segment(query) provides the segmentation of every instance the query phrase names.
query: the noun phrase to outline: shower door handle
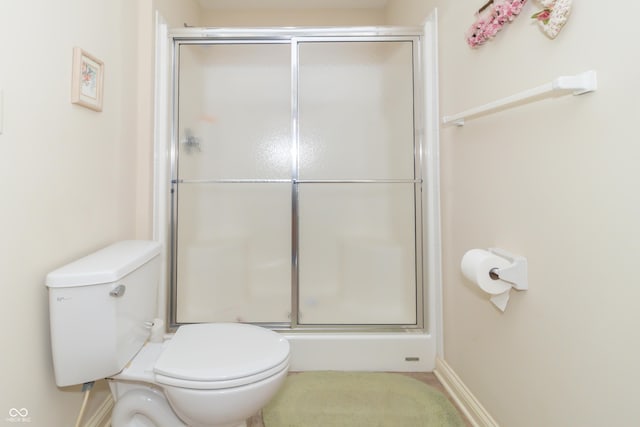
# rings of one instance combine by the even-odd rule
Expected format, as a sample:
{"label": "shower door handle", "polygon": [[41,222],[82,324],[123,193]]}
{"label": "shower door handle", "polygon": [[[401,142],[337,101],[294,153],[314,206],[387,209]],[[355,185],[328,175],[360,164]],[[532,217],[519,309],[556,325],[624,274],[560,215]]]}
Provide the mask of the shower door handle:
{"label": "shower door handle", "polygon": [[191,152],[192,150],[201,151],[200,142],[200,138],[194,136],[192,131],[190,128],[186,128],[185,131],[185,140],[181,142],[185,147],[187,151],[187,152]]}

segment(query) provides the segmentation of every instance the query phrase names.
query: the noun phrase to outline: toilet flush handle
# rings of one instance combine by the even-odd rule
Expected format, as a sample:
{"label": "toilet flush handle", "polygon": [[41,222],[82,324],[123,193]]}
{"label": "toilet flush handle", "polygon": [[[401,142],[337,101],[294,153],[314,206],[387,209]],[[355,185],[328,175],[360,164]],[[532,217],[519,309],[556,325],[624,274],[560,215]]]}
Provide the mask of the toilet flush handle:
{"label": "toilet flush handle", "polygon": [[126,289],[125,285],[121,284],[115,288],[110,291],[109,295],[113,297],[120,297],[124,295],[126,290]]}

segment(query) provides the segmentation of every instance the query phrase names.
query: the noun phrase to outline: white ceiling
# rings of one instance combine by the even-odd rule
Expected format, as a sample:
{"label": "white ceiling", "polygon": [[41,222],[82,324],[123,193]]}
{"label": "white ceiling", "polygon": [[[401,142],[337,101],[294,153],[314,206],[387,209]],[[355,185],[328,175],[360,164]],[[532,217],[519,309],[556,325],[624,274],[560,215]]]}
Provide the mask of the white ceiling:
{"label": "white ceiling", "polygon": [[384,8],[389,0],[198,0],[198,2],[204,9],[326,9],[332,9],[377,8]]}

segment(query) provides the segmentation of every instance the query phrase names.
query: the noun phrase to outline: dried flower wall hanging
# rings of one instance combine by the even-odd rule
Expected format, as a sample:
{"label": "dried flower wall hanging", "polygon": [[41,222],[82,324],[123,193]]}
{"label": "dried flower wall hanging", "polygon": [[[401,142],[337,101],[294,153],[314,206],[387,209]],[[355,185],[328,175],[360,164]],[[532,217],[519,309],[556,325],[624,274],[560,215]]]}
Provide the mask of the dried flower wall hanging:
{"label": "dried flower wall hanging", "polygon": [[572,0],[539,0],[544,9],[531,16],[532,19],[536,19],[539,25],[546,35],[553,39],[557,36],[560,31],[567,21],[571,8]]}
{"label": "dried flower wall hanging", "polygon": [[[499,2],[490,1],[486,4],[477,13],[478,18],[471,27],[467,33],[466,39],[468,44],[473,48],[478,47],[494,37],[502,28],[505,24],[513,21],[520,12],[527,0],[506,0]],[[482,13],[486,8],[489,12]]]}

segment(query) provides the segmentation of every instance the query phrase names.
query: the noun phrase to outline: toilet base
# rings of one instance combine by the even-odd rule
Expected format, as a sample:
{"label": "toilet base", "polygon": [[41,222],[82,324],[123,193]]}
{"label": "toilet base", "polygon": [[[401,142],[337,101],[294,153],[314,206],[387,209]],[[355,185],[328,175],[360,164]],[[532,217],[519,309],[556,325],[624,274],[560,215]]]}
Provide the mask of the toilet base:
{"label": "toilet base", "polygon": [[150,427],[170,425],[177,427],[187,427],[176,415],[163,395],[149,388],[131,389],[125,393],[117,400],[112,413],[111,427]]}
{"label": "toilet base", "polygon": [[[187,427],[186,423],[180,419],[169,403],[163,389],[153,384],[135,381],[128,381],[108,379],[108,383],[115,401],[112,417],[112,427],[159,427],[169,425],[176,427]],[[239,423],[235,422],[219,424],[215,427],[248,427],[249,423],[245,420]]]}
{"label": "toilet base", "polygon": [[[121,395],[113,409],[111,424],[112,427],[158,427],[168,425],[176,427],[187,427],[175,414],[163,395],[157,391],[150,388],[133,388]],[[244,421],[238,424],[229,424],[221,425],[218,427],[248,427],[247,421]]]}

